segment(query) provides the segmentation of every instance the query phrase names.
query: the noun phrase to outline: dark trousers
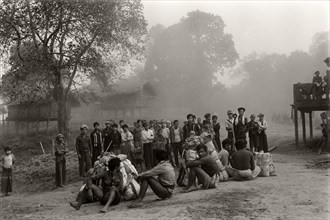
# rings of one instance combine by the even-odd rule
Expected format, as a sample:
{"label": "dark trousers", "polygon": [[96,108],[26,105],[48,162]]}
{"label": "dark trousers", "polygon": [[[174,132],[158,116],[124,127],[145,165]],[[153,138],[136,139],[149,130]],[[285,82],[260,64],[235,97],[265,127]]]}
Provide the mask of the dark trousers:
{"label": "dark trousers", "polygon": [[12,174],[12,170],[13,169],[9,168],[2,167],[1,185],[1,193],[7,194],[8,192],[12,192],[12,185],[13,181]]}
{"label": "dark trousers", "polygon": [[182,156],[183,151],[182,147],[182,143],[180,142],[176,143],[172,143],[171,145],[173,150],[174,156],[174,158],[176,166],[179,166],[179,162],[178,155],[179,153],[181,158]]}
{"label": "dark trousers", "polygon": [[214,140],[217,145],[217,150],[220,151],[221,149],[221,142],[220,137],[215,136],[214,139]]}
{"label": "dark trousers", "polygon": [[268,151],[268,146],[267,137],[265,133],[263,132],[262,132],[258,135],[259,137],[259,146],[260,150],[263,150],[266,154]]}
{"label": "dark trousers", "polygon": [[91,156],[89,151],[81,151],[78,153],[82,156],[79,158],[78,157],[79,161],[79,175],[82,177],[84,177],[86,172],[90,169],[92,168],[91,160]]}
{"label": "dark trousers", "polygon": [[257,134],[252,134],[248,136],[250,137],[249,138],[250,150],[254,152],[255,151],[259,152],[260,151],[259,144],[259,138]]}
{"label": "dark trousers", "polygon": [[92,165],[93,166],[95,165],[93,164],[97,161],[97,157],[101,155],[102,147],[100,146],[95,146],[97,147],[93,147],[93,148],[92,163],[91,161]]}
{"label": "dark trousers", "polygon": [[143,155],[145,163],[146,170],[147,169],[151,169],[153,165],[153,153],[152,144],[150,143],[144,143],[143,146]]}
{"label": "dark trousers", "polygon": [[171,146],[169,142],[170,141],[167,141],[166,146],[166,150],[168,154],[168,157],[172,165],[175,165],[173,164],[172,151]]}
{"label": "dark trousers", "polygon": [[56,169],[55,180],[56,186],[60,186],[66,184],[66,162],[65,160],[61,160],[56,162],[56,166],[55,171]]}

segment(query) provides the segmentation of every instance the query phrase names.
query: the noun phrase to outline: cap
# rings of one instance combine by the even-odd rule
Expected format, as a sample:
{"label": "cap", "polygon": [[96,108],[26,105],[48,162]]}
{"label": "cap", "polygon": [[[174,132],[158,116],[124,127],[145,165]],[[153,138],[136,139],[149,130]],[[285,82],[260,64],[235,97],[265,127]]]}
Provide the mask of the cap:
{"label": "cap", "polygon": [[244,107],[240,107],[239,106],[238,111],[243,110],[245,113],[246,109]]}
{"label": "cap", "polygon": [[227,115],[232,114],[233,114],[232,110],[228,110],[227,113]]}
{"label": "cap", "polygon": [[82,124],[84,125],[81,125],[80,129],[84,129],[84,128],[88,129],[88,126],[86,124]]}
{"label": "cap", "polygon": [[112,123],[108,120],[104,122],[106,123],[104,124],[110,124]]}
{"label": "cap", "polygon": [[265,115],[263,113],[259,113],[258,116],[259,117],[263,117]]}
{"label": "cap", "polygon": [[64,135],[63,134],[59,134],[58,133],[57,138],[64,138]]}

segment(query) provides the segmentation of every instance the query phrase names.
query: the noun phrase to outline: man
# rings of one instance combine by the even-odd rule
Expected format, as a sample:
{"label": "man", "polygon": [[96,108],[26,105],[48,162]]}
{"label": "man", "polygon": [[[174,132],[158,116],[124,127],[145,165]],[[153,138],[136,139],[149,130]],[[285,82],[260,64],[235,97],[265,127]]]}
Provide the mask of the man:
{"label": "man", "polygon": [[153,160],[153,154],[152,143],[154,139],[154,135],[153,131],[149,128],[148,122],[143,124],[144,130],[141,131],[141,134],[143,146],[143,155],[146,169],[150,169],[152,168]]}
{"label": "man", "polygon": [[219,166],[216,161],[212,156],[208,154],[207,149],[207,147],[203,144],[199,144],[196,148],[199,157],[197,160],[191,161],[187,161],[186,166],[190,169],[189,174],[188,185],[184,191],[182,192],[189,192],[198,189],[197,185],[196,184],[196,177],[198,180],[198,182],[202,184],[205,189],[215,188],[216,186],[217,179],[217,175],[219,175],[221,171]]}
{"label": "man", "polygon": [[166,145],[165,143],[166,150],[168,153],[170,161],[172,164],[173,165],[172,153],[170,152],[172,152],[170,144],[170,130],[167,126],[167,122],[165,120],[161,120],[161,124],[162,134],[163,136],[166,140]]}
{"label": "man", "polygon": [[103,139],[101,130],[99,128],[99,124],[98,122],[94,122],[93,125],[94,129],[90,136],[91,138],[93,151],[92,160],[92,164],[93,166],[96,160],[97,162],[97,159],[101,154],[104,150],[103,145]]}
{"label": "man", "polygon": [[197,118],[197,123],[201,129],[203,126],[202,120],[199,116],[199,118]]}
{"label": "man", "polygon": [[81,133],[76,139],[76,150],[78,155],[79,165],[79,173],[80,177],[85,177],[86,172],[92,167],[91,158],[93,153],[92,142],[91,144],[91,139],[87,134],[88,127],[85,124],[80,127]]}
{"label": "man", "polygon": [[258,116],[259,119],[257,123],[258,123],[259,129],[258,131],[259,135],[258,134],[259,142],[259,146],[260,150],[263,150],[265,154],[266,153],[268,152],[268,144],[266,132],[267,126],[267,122],[264,118],[264,114],[262,113],[261,112]]}
{"label": "man", "polygon": [[123,128],[121,127],[125,124],[123,120],[120,120],[119,123],[118,131],[121,133],[123,133]]}
{"label": "man", "polygon": [[228,118],[225,122],[225,124],[226,130],[228,134],[227,135],[227,139],[231,140],[232,146],[231,144],[231,149],[229,150],[233,151],[234,149],[234,126],[233,128],[234,124],[234,119],[232,110],[228,110],[227,113]]}
{"label": "man", "polygon": [[110,134],[110,139],[111,143],[110,145],[109,152],[112,152],[116,154],[116,155],[120,154],[121,144],[122,143],[121,134],[118,130],[118,125],[116,124],[111,125],[112,131]]}
{"label": "man", "polygon": [[255,179],[259,174],[261,170],[260,167],[256,166],[255,164],[254,157],[252,152],[246,149],[247,143],[247,141],[243,139],[239,139],[236,141],[236,145],[237,151],[232,154],[231,157],[231,166],[226,166],[226,170],[230,177],[233,177],[235,181],[236,179],[237,181],[250,180]]}
{"label": "man", "polygon": [[211,114],[210,113],[206,113],[204,116],[205,120],[209,122],[210,124],[211,122]]}
{"label": "man", "polygon": [[234,131],[235,139],[236,141],[240,139],[246,140],[246,134],[248,130],[247,127],[248,120],[247,119],[244,115],[245,111],[246,111],[245,108],[242,107],[238,108],[238,110],[239,115],[238,116],[234,121]]}
{"label": "man", "polygon": [[250,150],[254,153],[255,151],[258,152],[260,151],[259,146],[259,138],[258,134],[259,128],[258,122],[255,121],[256,117],[254,114],[251,114],[250,118],[250,122],[248,122],[249,141],[250,145]]}
{"label": "man", "polygon": [[141,185],[140,192],[136,201],[131,204],[128,208],[134,208],[143,206],[143,200],[146,194],[149,185],[152,190],[158,197],[162,199],[166,199],[171,197],[174,191],[175,183],[175,174],[174,169],[168,159],[168,155],[166,151],[161,150],[157,150],[156,154],[156,158],[159,163],[154,168],[143,173],[139,174],[137,179],[141,181]]}
{"label": "man", "polygon": [[112,121],[107,120],[105,123],[105,128],[102,133],[103,143],[104,152],[105,151],[109,151],[111,141],[110,137],[112,132],[111,125],[112,125]]}
{"label": "man", "polygon": [[213,115],[212,118],[212,122],[213,130],[215,135],[214,136],[214,140],[216,143],[219,151],[221,148],[220,132],[220,125],[218,121],[217,122],[218,118],[217,115]]}
{"label": "man", "polygon": [[189,136],[190,132],[193,131],[197,134],[195,135],[200,135],[200,130],[198,125],[194,123],[193,122],[193,114],[188,114],[187,117],[187,123],[188,124],[184,125],[183,130],[183,139],[186,140]]}
{"label": "man", "polygon": [[175,162],[175,163],[178,168],[179,164],[178,153],[180,154],[180,157],[182,157],[183,149],[182,150],[183,135],[183,131],[181,127],[179,127],[179,122],[178,120],[174,120],[174,126],[170,128],[170,137],[171,145],[173,150]]}

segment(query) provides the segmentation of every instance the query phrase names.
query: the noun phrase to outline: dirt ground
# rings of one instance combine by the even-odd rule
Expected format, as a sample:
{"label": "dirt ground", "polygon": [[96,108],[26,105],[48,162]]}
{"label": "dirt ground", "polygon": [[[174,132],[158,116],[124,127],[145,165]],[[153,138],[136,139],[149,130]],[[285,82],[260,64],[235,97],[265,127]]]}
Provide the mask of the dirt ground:
{"label": "dirt ground", "polygon": [[[273,152],[274,163],[278,174],[278,177],[260,177],[253,181],[239,182],[231,181],[220,183],[218,188],[209,190],[201,190],[185,194],[180,192],[182,188],[177,188],[172,198],[164,201],[155,201],[156,196],[149,192],[146,197],[144,207],[135,209],[128,209],[129,202],[124,202],[112,208],[111,212],[104,214],[97,213],[101,207],[98,203],[83,205],[79,212],[70,207],[69,202],[74,201],[81,183],[76,173],[76,155],[70,156],[69,173],[69,184],[64,188],[58,189],[54,187],[52,162],[47,161],[47,156],[35,156],[33,160],[26,159],[25,163],[22,162],[15,172],[14,192],[12,196],[1,198],[0,203],[0,208],[1,219],[124,219],[330,219],[329,200],[330,179],[329,174],[329,163],[320,163],[330,159],[329,154],[321,154],[320,156],[306,148],[298,149],[294,148],[293,128],[288,126],[273,125],[268,134],[270,146],[278,146]],[[33,171],[38,167],[38,172]],[[24,172],[18,170],[23,168]],[[27,152],[21,154],[27,155]]]}

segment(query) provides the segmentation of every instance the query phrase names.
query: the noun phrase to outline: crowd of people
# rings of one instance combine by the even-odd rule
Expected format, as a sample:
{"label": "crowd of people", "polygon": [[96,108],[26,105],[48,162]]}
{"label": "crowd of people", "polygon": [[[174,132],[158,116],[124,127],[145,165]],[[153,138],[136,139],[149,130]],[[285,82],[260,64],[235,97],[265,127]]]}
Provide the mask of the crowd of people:
{"label": "crowd of people", "polygon": [[[80,209],[82,204],[99,200],[104,206],[101,212],[108,212],[110,205],[119,204],[121,196],[128,200],[135,200],[130,206],[130,208],[142,206],[144,197],[149,186],[156,195],[162,199],[171,198],[176,185],[185,187],[183,192],[190,192],[201,187],[207,189],[216,187],[219,182],[226,181],[230,178],[237,180],[248,180],[256,178],[261,170],[255,165],[254,152],[268,152],[267,135],[266,136],[267,123],[262,113],[250,116],[250,121],[245,115],[245,109],[240,107],[237,114],[228,109],[227,113],[228,117],[225,123],[227,139],[220,141],[220,125],[217,115],[205,114],[203,120],[190,113],[181,127],[179,120],[170,121],[164,120],[137,120],[132,128],[121,120],[117,125],[113,120],[105,121],[105,127],[102,131],[98,122],[93,123],[93,131],[88,135],[88,125],[80,126],[81,133],[76,139],[76,149],[79,161],[79,174],[84,180],[84,184],[80,190],[76,199],[77,203],[70,203],[73,208]],[[65,155],[68,151],[62,134],[56,137],[56,184],[61,188],[65,183]],[[178,178],[175,173],[175,167],[180,168]],[[246,140],[249,136],[249,144]]]}

